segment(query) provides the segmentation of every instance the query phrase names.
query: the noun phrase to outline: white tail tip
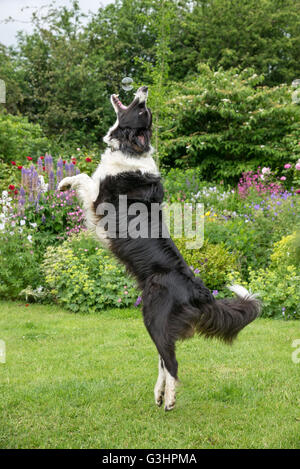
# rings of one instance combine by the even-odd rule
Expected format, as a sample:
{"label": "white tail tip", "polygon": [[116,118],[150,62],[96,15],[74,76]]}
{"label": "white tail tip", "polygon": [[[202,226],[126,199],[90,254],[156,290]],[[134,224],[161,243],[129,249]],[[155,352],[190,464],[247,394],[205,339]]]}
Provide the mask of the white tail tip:
{"label": "white tail tip", "polygon": [[245,299],[252,299],[256,298],[256,294],[254,294],[250,292],[244,287],[240,285],[236,284],[230,286],[228,286],[228,289],[234,293],[239,297]]}

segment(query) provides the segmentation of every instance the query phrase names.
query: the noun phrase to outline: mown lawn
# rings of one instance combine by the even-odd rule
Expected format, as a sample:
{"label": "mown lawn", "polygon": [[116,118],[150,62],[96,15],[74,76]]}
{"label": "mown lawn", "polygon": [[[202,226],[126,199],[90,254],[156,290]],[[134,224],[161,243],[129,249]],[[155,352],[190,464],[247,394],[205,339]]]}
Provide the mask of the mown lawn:
{"label": "mown lawn", "polygon": [[34,305],[28,307],[14,303],[0,303],[0,338],[6,342],[7,362],[0,365],[0,448],[247,448],[300,448],[300,396],[299,392],[300,364],[294,364],[291,358],[293,340],[300,337],[300,323],[259,319],[243,331],[233,348],[217,342],[197,338],[178,345],[179,374],[182,383],[179,388],[177,406],[174,411],[166,413],[154,405],[153,388],[157,373],[157,353],[144,327],[138,310],[112,310],[96,315],[75,315],[64,311],[57,307]]}

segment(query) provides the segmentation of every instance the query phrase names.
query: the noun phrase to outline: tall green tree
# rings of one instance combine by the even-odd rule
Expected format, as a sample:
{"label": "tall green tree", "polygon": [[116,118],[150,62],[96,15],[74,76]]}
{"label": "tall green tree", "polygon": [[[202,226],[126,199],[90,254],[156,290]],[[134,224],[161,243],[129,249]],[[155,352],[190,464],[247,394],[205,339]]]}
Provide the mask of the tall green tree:
{"label": "tall green tree", "polygon": [[278,167],[282,168],[284,163],[296,161],[300,156],[300,106],[292,103],[290,86],[284,85],[273,87],[261,86],[264,77],[257,75],[253,69],[240,70],[236,69],[215,71],[203,63],[198,69],[198,74],[181,84],[175,82],[167,104],[164,123],[160,137],[164,166],[187,168],[199,166],[203,178],[214,180],[223,179],[234,182],[244,170],[254,170],[259,166],[269,166],[274,169]]}
{"label": "tall green tree", "polygon": [[264,82],[269,85],[285,82],[289,83],[300,74],[300,0],[194,0],[190,2],[183,2],[179,19],[172,46],[174,61],[171,67],[172,75],[178,79],[182,79],[188,74],[194,72],[198,63],[202,61],[208,62],[214,67],[221,66],[226,69],[238,66],[242,68],[250,67],[255,68],[256,72],[265,76]]}

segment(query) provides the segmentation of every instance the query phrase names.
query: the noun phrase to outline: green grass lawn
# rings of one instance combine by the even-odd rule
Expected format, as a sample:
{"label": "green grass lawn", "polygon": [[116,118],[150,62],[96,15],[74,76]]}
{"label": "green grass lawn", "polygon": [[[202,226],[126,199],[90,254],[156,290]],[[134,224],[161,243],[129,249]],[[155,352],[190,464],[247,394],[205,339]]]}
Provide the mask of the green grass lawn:
{"label": "green grass lawn", "polygon": [[143,325],[139,309],[112,310],[96,315],[77,315],[66,312],[57,307],[34,305],[28,307],[14,303],[0,303],[0,338],[6,342],[7,358],[5,365],[0,363],[0,448],[247,448],[300,448],[300,364],[294,364],[291,358],[293,340],[300,337],[300,323],[260,319],[243,330],[233,348],[214,341],[197,338],[178,345],[179,376],[181,380],[176,407],[172,412],[166,413],[154,405],[153,390],[157,375],[157,353]]}

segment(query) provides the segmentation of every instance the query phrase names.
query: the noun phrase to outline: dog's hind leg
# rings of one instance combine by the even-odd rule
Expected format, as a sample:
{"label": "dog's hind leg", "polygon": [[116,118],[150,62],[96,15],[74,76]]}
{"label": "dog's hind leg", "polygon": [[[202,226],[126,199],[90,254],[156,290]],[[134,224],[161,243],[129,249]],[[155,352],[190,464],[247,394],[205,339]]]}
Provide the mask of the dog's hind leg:
{"label": "dog's hind leg", "polygon": [[154,390],[155,401],[156,403],[159,407],[162,405],[165,391],[166,375],[165,367],[162,359],[159,355],[158,368],[158,376],[156,384]]}
{"label": "dog's hind leg", "polygon": [[158,406],[162,404],[162,393],[164,387],[165,389],[165,411],[174,409],[176,398],[176,388],[178,365],[175,354],[175,345],[176,337],[172,334],[172,330],[169,323],[170,311],[172,306],[172,302],[167,290],[152,279],[145,288],[143,294],[143,312],[145,325],[157,349],[160,356],[160,364],[158,380],[155,387],[155,400]]}

